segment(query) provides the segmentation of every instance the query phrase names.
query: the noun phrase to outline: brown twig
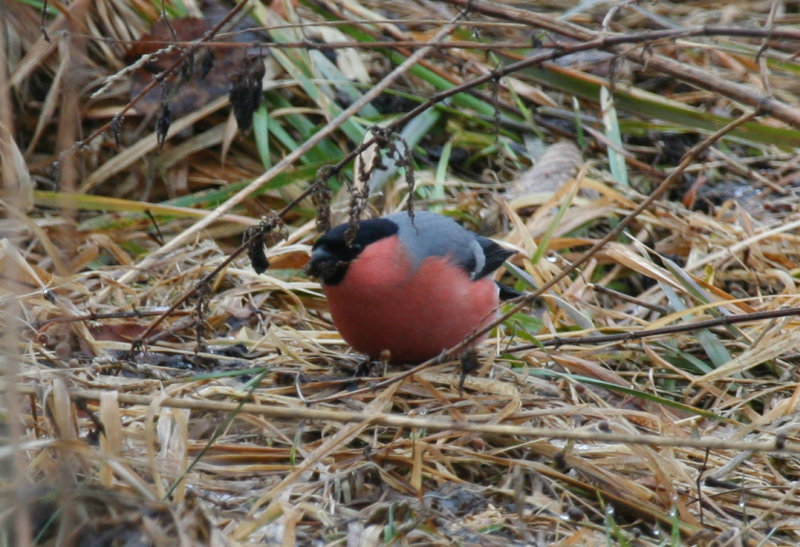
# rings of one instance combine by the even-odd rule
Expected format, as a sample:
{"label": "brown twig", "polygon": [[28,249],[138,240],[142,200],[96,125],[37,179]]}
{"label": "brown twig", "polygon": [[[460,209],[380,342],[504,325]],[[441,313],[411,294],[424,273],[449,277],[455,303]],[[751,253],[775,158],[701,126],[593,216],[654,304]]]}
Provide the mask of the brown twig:
{"label": "brown twig", "polygon": [[[161,310],[157,311],[152,310],[136,311],[105,313],[90,313],[82,315],[54,317],[38,323],[34,323],[33,326],[39,332],[45,330],[54,324],[63,323],[69,323],[83,321],[97,321],[111,319],[115,319],[138,318],[156,316],[165,313]],[[190,311],[185,311],[186,314],[191,313]]]}
{"label": "brown twig", "polygon": [[[751,450],[755,452],[776,452],[788,454],[800,454],[800,442],[787,442],[785,436],[776,433],[774,440],[761,442],[728,440],[715,437],[700,438],[686,437],[675,437],[647,434],[622,434],[580,430],[559,430],[524,426],[412,417],[399,414],[382,413],[366,415],[361,412],[306,408],[296,406],[286,407],[275,405],[191,399],[192,398],[165,397],[158,399],[158,406],[227,413],[237,412],[295,421],[301,419],[349,423],[367,423],[389,427],[437,431],[459,431],[478,434],[543,439],[560,439],[586,442],[615,443],[631,445],[668,446],[717,450]],[[115,396],[120,403],[144,406],[150,408],[154,403],[155,397],[119,392]],[[70,398],[99,401],[104,392],[100,390],[69,389]],[[19,385],[19,393],[37,393],[35,386]]]}
{"label": "brown twig", "polygon": [[627,294],[621,292],[592,282],[588,287],[597,292],[603,293],[651,310],[662,315],[668,314],[669,309],[665,307],[645,301]]}
{"label": "brown twig", "polygon": [[[332,50],[350,48],[357,48],[373,50],[377,48],[389,48],[393,49],[431,47],[436,50],[455,49],[495,50],[506,49],[531,49],[531,43],[527,41],[504,41],[480,42],[457,40],[434,44],[429,41],[419,40],[381,40],[369,41],[347,40],[321,43],[308,40],[292,42],[246,42],[212,41],[203,42],[203,47],[222,49],[247,49],[251,48],[276,49]],[[601,49],[623,44],[654,43],[692,37],[738,37],[800,41],[800,30],[788,28],[771,29],[716,26],[703,26],[614,34],[594,37],[589,40],[605,39],[606,43]],[[147,40],[147,44],[154,46],[184,48],[196,46],[198,40]],[[559,49],[575,45],[577,43],[553,40],[537,43],[537,49]],[[108,42],[106,38],[75,32],[74,36],[89,40]],[[141,42],[136,40],[114,40],[118,45],[133,45]],[[248,29],[256,31],[262,30],[268,31],[268,28]]]}
{"label": "brown twig", "polygon": [[800,315],[800,307],[788,308],[733,315],[726,315],[716,318],[684,324],[652,329],[646,329],[638,331],[614,334],[582,337],[556,337],[533,344],[529,344],[513,347],[506,350],[508,354],[543,347],[559,347],[563,345],[600,344],[616,342],[624,342],[669,334],[688,332],[693,332],[703,329],[720,326],[726,326],[740,323]]}

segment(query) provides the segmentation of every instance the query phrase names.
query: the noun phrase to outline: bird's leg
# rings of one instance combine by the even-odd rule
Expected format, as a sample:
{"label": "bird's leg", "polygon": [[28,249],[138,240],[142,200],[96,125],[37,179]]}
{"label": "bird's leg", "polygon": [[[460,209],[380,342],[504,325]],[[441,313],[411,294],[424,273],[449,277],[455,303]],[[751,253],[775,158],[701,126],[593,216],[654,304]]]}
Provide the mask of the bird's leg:
{"label": "bird's leg", "polygon": [[353,372],[353,377],[368,377],[372,376],[372,372],[374,368],[374,366],[377,362],[372,360],[369,356],[365,356],[363,360],[357,365]]}
{"label": "bird's leg", "polygon": [[470,373],[479,369],[481,364],[478,358],[476,350],[473,348],[469,348],[462,353],[460,357],[461,363],[461,374],[459,384],[459,395],[463,395],[463,386],[466,378]]}

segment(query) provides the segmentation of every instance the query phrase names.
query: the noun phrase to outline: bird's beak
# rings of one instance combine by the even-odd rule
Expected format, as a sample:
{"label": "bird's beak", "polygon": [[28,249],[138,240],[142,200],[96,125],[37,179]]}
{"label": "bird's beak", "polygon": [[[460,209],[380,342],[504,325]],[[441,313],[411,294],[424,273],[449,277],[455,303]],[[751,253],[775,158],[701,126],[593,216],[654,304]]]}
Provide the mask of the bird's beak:
{"label": "bird's beak", "polygon": [[322,248],[317,248],[312,251],[311,258],[307,267],[307,271],[310,275],[319,279],[326,285],[336,285],[341,282],[349,266],[349,261],[341,259],[341,257]]}
{"label": "bird's beak", "polygon": [[325,271],[329,268],[331,264],[335,263],[337,260],[335,256],[321,247],[313,249],[307,268],[308,273],[312,276],[320,278],[324,278]]}

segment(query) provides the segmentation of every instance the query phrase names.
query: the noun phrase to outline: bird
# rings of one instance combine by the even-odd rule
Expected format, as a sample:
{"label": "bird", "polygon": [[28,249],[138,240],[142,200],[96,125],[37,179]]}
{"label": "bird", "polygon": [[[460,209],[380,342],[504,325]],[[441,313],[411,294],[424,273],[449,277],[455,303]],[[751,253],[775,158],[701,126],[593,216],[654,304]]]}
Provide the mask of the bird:
{"label": "bird", "polygon": [[463,227],[451,218],[437,213],[403,211],[376,218],[338,225],[317,239],[312,248],[307,272],[320,280],[334,324],[345,341],[354,349],[375,360],[388,358],[390,363],[420,363],[440,354],[495,319],[499,302],[520,295],[514,289],[496,283],[490,276],[515,252]]}

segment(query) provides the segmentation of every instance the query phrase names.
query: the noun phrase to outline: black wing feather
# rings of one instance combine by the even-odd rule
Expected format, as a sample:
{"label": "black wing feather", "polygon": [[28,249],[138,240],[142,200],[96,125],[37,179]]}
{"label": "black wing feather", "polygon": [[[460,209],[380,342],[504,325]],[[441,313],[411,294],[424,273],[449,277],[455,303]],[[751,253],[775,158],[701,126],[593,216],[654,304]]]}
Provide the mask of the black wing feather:
{"label": "black wing feather", "polygon": [[474,279],[479,279],[490,274],[499,268],[508,258],[517,252],[503,247],[491,240],[481,236],[475,236],[483,251],[485,258],[485,262],[483,268],[474,274]]}

